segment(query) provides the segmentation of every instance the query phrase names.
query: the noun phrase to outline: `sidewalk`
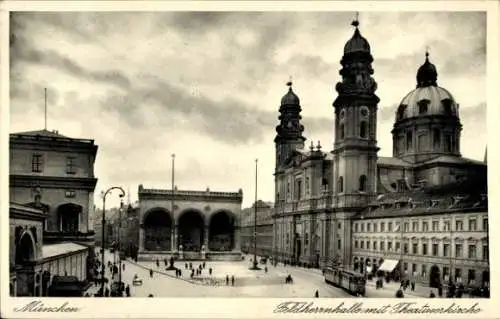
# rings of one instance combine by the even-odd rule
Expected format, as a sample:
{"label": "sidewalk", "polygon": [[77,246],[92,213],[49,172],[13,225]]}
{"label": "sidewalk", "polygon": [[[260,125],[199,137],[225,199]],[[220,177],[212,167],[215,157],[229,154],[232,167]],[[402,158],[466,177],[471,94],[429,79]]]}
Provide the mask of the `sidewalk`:
{"label": "sidewalk", "polygon": [[[438,299],[439,297],[437,291],[437,289],[423,286],[416,284],[414,292],[408,287],[404,293],[404,297],[430,298],[429,297],[432,290]],[[390,282],[388,283],[384,281],[382,288],[379,288],[379,290],[387,290],[392,291],[395,295],[397,290],[400,288],[401,284],[398,282]],[[367,287],[376,288],[376,280],[367,280],[366,285]]]}

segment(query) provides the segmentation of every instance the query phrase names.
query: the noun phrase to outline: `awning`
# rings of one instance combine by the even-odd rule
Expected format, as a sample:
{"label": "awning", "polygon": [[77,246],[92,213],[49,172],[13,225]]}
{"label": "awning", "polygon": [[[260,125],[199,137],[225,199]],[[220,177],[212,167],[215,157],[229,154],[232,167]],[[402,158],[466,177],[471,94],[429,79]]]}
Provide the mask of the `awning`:
{"label": "awning", "polygon": [[398,260],[397,260],[385,259],[382,264],[378,270],[380,271],[389,272],[389,273],[393,271],[399,262]]}
{"label": "awning", "polygon": [[370,273],[372,270],[372,266],[366,266],[366,272]]}

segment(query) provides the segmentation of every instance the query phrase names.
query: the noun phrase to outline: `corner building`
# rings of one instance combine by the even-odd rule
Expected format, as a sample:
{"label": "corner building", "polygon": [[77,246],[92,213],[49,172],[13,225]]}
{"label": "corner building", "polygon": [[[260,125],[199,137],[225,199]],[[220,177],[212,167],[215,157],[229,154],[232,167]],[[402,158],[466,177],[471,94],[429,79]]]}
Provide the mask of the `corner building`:
{"label": "corner building", "polygon": [[447,90],[437,85],[437,68],[430,62],[428,52],[423,64],[417,71],[417,86],[402,99],[397,109],[393,131],[393,157],[378,157],[377,135],[377,114],[379,99],[376,95],[377,84],[373,78],[372,58],[369,42],[360,34],[358,21],[354,21],[355,32],[345,46],[340,68],[341,81],[334,86],[338,94],[333,103],[335,114],[334,126],[335,138],[332,152],[322,152],[320,142],[306,150],[300,113],[300,99],[292,89],[292,83],[288,83],[289,90],[281,101],[279,123],[276,129],[275,206],[273,225],[273,249],[276,260],[312,267],[321,267],[336,264],[365,273],[375,273],[379,270],[388,276],[398,280],[404,278],[432,285],[447,280],[473,286],[489,285],[487,173],[486,156],[483,162],[462,157],[460,151],[460,136],[462,128],[459,116],[459,105]]}

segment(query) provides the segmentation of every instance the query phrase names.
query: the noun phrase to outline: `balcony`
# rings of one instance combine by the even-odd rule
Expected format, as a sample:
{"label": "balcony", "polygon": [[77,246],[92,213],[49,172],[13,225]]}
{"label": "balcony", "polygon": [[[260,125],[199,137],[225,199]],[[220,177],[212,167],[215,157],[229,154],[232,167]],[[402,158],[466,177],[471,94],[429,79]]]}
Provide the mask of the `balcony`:
{"label": "balcony", "polygon": [[43,242],[46,243],[66,241],[85,242],[93,242],[95,233],[93,230],[86,232],[72,232],[50,231],[44,231],[43,238]]}

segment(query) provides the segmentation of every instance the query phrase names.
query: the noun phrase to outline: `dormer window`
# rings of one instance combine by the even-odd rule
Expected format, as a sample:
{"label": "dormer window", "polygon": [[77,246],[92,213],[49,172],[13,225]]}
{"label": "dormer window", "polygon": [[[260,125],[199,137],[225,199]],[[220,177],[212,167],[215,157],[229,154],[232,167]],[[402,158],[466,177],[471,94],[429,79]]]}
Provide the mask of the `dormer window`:
{"label": "dormer window", "polygon": [[445,116],[446,115],[452,115],[452,100],[450,99],[445,99],[441,101],[441,102],[443,106]]}
{"label": "dormer window", "polygon": [[406,115],[406,113],[407,105],[400,105],[397,112],[397,118],[398,120],[402,120]]}
{"label": "dormer window", "polygon": [[425,99],[418,102],[419,111],[419,114],[427,114],[428,110],[428,106],[430,103],[430,101]]}

